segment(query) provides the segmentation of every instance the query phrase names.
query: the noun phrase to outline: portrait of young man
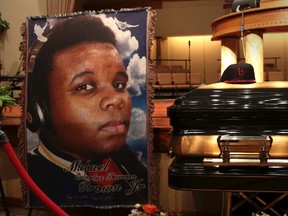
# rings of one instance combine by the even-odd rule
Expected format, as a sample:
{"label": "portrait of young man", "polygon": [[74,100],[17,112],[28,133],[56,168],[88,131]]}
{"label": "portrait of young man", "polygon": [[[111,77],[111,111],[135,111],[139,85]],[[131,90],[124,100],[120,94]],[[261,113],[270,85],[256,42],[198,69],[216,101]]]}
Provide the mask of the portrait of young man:
{"label": "portrait of young man", "polygon": [[[116,13],[81,13],[74,16],[42,17],[27,20],[28,37],[27,75],[26,86],[27,95],[26,104],[26,165],[28,173],[40,188],[54,201],[60,206],[88,206],[99,207],[130,206],[136,203],[147,203],[149,195],[148,180],[148,148],[147,109],[148,105],[147,94],[147,24],[149,16],[149,10],[144,10],[135,11],[134,17],[132,11],[124,11]],[[32,193],[28,192],[28,205],[32,207],[42,206],[40,202]]]}

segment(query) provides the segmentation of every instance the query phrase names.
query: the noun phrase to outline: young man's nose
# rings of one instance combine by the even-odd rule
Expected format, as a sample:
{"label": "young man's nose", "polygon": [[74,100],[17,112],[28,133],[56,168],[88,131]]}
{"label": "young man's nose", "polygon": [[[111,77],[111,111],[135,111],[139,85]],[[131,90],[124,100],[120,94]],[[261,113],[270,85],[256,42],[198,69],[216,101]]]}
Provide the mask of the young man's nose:
{"label": "young man's nose", "polygon": [[124,104],[124,100],[121,95],[118,94],[114,92],[106,92],[103,96],[100,101],[100,107],[102,110],[115,109],[119,109],[123,108]]}

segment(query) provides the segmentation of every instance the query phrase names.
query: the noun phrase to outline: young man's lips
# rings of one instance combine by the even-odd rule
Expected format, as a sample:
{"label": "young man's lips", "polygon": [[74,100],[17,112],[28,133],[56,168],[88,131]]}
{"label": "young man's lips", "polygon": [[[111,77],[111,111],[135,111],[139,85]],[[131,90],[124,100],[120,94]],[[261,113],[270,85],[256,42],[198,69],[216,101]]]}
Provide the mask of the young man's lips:
{"label": "young man's lips", "polygon": [[123,122],[112,121],[108,122],[101,127],[101,130],[109,133],[112,135],[122,134],[126,132],[126,124]]}

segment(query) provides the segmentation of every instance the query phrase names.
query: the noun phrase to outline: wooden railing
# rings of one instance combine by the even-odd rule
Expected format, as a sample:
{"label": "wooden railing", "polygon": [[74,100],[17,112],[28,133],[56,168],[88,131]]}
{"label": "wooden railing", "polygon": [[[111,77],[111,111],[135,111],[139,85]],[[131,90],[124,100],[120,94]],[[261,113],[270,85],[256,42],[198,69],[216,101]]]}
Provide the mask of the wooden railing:
{"label": "wooden railing", "polygon": [[172,128],[170,124],[170,120],[167,115],[167,107],[171,106],[174,102],[175,101],[171,99],[169,100],[155,100],[153,101],[154,105],[154,111],[152,115],[153,132],[154,140],[153,139],[154,147],[154,152],[167,153],[168,153],[169,144],[170,136],[170,132]]}

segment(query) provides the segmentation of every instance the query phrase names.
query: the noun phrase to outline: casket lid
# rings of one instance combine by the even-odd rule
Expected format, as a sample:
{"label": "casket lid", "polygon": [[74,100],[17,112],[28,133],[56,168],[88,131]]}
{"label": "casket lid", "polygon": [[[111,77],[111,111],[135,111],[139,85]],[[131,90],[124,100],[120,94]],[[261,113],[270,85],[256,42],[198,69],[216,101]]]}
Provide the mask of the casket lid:
{"label": "casket lid", "polygon": [[173,128],[174,132],[181,131],[200,131],[207,134],[210,129],[217,133],[221,130],[229,131],[236,130],[257,130],[262,133],[273,130],[273,133],[282,133],[284,129],[286,134],[288,130],[288,82],[262,82],[264,83],[246,84],[235,84],[219,83],[202,86],[176,99],[173,105],[167,108],[167,114],[170,119],[170,124]]}
{"label": "casket lid", "polygon": [[195,109],[199,110],[200,109],[210,110],[221,109],[227,110],[234,109],[246,109],[288,109],[288,82],[277,81],[279,82],[267,82],[248,84],[228,84],[223,82],[207,85],[203,85],[176,99],[173,105],[167,108],[168,110],[168,116],[170,111],[175,110]]}
{"label": "casket lid", "polygon": [[267,89],[279,89],[288,88],[288,81],[274,81],[270,82],[260,82],[256,83],[238,84],[232,84],[221,82],[207,85],[203,85],[198,88],[199,89]]}

